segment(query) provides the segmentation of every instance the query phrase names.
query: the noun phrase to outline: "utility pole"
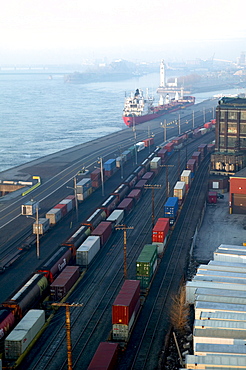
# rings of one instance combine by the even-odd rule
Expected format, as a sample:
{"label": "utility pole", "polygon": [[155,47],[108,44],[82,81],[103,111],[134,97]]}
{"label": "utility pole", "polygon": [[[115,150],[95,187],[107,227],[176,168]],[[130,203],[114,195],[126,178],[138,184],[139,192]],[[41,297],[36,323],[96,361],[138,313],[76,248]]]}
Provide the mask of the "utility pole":
{"label": "utility pole", "polygon": [[76,215],[76,219],[78,223],[78,205],[77,190],[77,184],[76,175],[74,178],[74,189],[75,201]]}
{"label": "utility pole", "polygon": [[193,109],[192,116],[192,126],[194,130],[195,127],[195,113]]}
{"label": "utility pole", "polygon": [[98,164],[100,164],[101,179],[102,183],[102,197],[104,197],[104,183],[103,168],[103,164],[102,157],[99,157],[98,160]]}
{"label": "utility pole", "polygon": [[37,258],[40,259],[40,246],[39,233],[40,235],[39,230],[39,205],[37,205],[36,208],[36,215],[37,231],[37,249],[36,254],[37,252]]}
{"label": "utility pole", "polygon": [[71,332],[71,327],[70,312],[69,308],[72,307],[80,307],[84,305],[82,304],[70,304],[65,302],[63,303],[53,303],[52,306],[65,307],[66,309],[66,326],[67,344],[67,352],[68,366],[68,370],[72,370],[72,351]]}
{"label": "utility pole", "polygon": [[169,193],[169,189],[168,174],[168,168],[170,167],[174,167],[174,165],[160,165],[160,167],[166,167],[166,200],[168,197]]}
{"label": "utility pole", "polygon": [[167,138],[167,132],[166,134],[167,126],[166,120],[165,118],[163,123],[161,123],[161,126],[163,126],[164,132],[164,142],[166,142]]}
{"label": "utility pole", "polygon": [[162,185],[154,184],[152,185],[144,185],[144,188],[147,189],[152,189],[152,227],[154,227],[155,221],[155,214],[154,210],[155,212],[154,199],[154,191],[155,189],[159,189],[163,186]]}
{"label": "utility pole", "polygon": [[181,124],[180,113],[178,116],[178,133],[180,136],[181,132]]}
{"label": "utility pole", "polygon": [[115,226],[115,230],[123,230],[123,234],[124,242],[123,246],[124,256],[124,279],[127,279],[127,230],[133,229],[133,227],[128,227],[124,224],[120,225]]}

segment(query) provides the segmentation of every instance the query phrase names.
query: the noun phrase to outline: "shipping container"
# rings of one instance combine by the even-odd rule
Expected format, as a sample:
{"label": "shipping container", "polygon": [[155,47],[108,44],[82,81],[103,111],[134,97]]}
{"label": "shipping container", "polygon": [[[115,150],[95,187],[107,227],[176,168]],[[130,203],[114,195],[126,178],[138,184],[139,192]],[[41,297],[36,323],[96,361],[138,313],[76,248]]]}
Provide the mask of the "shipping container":
{"label": "shipping container", "polygon": [[21,214],[24,215],[30,215],[32,216],[36,214],[37,209],[39,209],[39,202],[31,200],[32,201],[25,202],[21,207]]}
{"label": "shipping container", "polygon": [[144,179],[140,180],[135,184],[135,189],[140,189],[143,193],[145,189],[145,187],[146,183],[147,185],[147,180],[142,180]]}
{"label": "shipping container", "polygon": [[246,346],[244,345],[237,345],[221,344],[201,343],[197,343],[194,349],[194,355],[205,356],[210,354],[211,355],[216,355],[214,354],[221,355],[227,355],[231,356],[236,355],[242,355],[246,356]]}
{"label": "shipping container", "polygon": [[[100,168],[96,168],[95,170],[90,173],[91,182],[92,181],[96,181],[101,180],[101,170]],[[103,170],[104,172],[104,169]]]}
{"label": "shipping container", "polygon": [[92,231],[91,236],[98,236],[100,237],[100,241],[101,247],[107,242],[112,233],[112,224],[111,222],[103,221]]}
{"label": "shipping container", "polygon": [[200,265],[199,268],[202,269],[212,270],[223,271],[239,272],[244,273],[246,265],[242,263],[220,262],[222,261],[211,261],[207,264],[209,265]]}
{"label": "shipping container", "polygon": [[50,225],[54,225],[61,220],[62,217],[61,210],[58,208],[54,209],[51,209],[51,210],[47,212],[45,217],[48,219],[49,219]]}
{"label": "shipping container", "polygon": [[106,211],[103,209],[97,208],[89,217],[84,223],[83,221],[83,225],[88,226],[93,230],[101,221],[105,220],[107,216],[106,215]]}
{"label": "shipping container", "polygon": [[153,138],[148,138],[144,140],[143,141],[145,145],[145,147],[149,147],[153,145],[154,145],[154,138],[152,137]]}
{"label": "shipping container", "polygon": [[159,150],[157,155],[160,157],[161,157],[161,163],[164,164],[167,157],[167,149],[162,148],[162,149]]}
{"label": "shipping container", "polygon": [[157,267],[157,245],[147,244],[143,247],[143,248],[140,254],[137,259],[136,264],[136,278],[140,281],[140,285],[141,289],[146,289],[149,285]]}
{"label": "shipping container", "polygon": [[64,242],[60,245],[70,246],[75,248],[76,249],[81,245],[86,238],[90,235],[91,231],[89,226],[82,225]]}
{"label": "shipping container", "polygon": [[126,162],[127,161],[132,157],[131,152],[132,151],[126,150],[121,154],[126,158]]}
{"label": "shipping container", "polygon": [[110,195],[107,199],[107,200],[104,201],[100,207],[100,209],[105,211],[106,212],[106,216],[107,218],[110,214],[116,207],[119,202],[119,198],[114,195]]}
{"label": "shipping container", "polygon": [[198,168],[201,162],[201,152],[195,152],[193,153],[191,158],[196,160],[197,164],[197,166]]}
{"label": "shipping container", "polygon": [[186,183],[182,181],[177,181],[174,187],[173,193],[173,197],[177,197],[179,200],[180,201],[182,202],[184,198],[186,190]]}
{"label": "shipping container", "polygon": [[209,328],[207,329],[194,329],[193,334],[193,348],[195,348],[198,343],[222,344],[237,345],[244,345],[245,347],[246,342],[244,332],[241,333],[240,330],[233,330],[215,329]]}
{"label": "shipping container", "polygon": [[88,266],[100,249],[101,244],[100,240],[100,236],[89,236],[81,245],[77,250],[76,253],[76,264],[80,266]]}
{"label": "shipping container", "polygon": [[112,313],[113,335],[113,340],[128,340],[129,334],[137,316],[138,312],[140,308],[140,282],[136,280],[125,280],[125,281],[112,306]]}
{"label": "shipping container", "polygon": [[67,213],[67,205],[65,204],[56,204],[58,205],[54,206],[54,209],[60,209],[61,213],[61,217],[63,218]]}
{"label": "shipping container", "polygon": [[112,227],[116,226],[117,225],[123,220],[124,216],[124,210],[119,210],[117,209],[113,211],[106,220],[107,222],[111,222],[112,223]]}
{"label": "shipping container", "polygon": [[218,248],[217,247],[216,251],[219,250],[224,250],[239,251],[246,252],[246,246],[242,245],[234,245],[220,244]]}
{"label": "shipping container", "polygon": [[5,358],[8,360],[15,360],[19,358],[31,343],[35,337],[39,332],[45,323],[45,314],[44,310],[39,310],[33,309],[28,312],[12,331],[5,340]]}
{"label": "shipping container", "polygon": [[111,195],[113,195],[117,197],[118,201],[120,201],[128,194],[129,190],[129,186],[125,184],[121,184],[120,186],[111,193]]}
{"label": "shipping container", "polygon": [[75,197],[75,195],[70,195],[65,198],[66,199],[71,199],[72,201],[72,207],[74,208],[76,204]]}
{"label": "shipping container", "polygon": [[143,151],[141,150],[145,149],[145,143],[143,142],[139,142],[135,144],[137,151],[138,152]]}
{"label": "shipping container", "polygon": [[169,197],[166,202],[164,206],[164,217],[166,218],[170,218],[175,219],[177,215],[178,209],[178,197]]}
{"label": "shipping container", "polygon": [[232,369],[234,368],[238,370],[239,369],[246,369],[246,357],[244,356],[236,356],[238,355],[231,356],[227,356],[227,359],[225,356],[217,355],[198,356],[194,355],[187,355],[185,361],[187,370],[188,369],[203,369],[212,368],[214,369],[220,367],[218,368],[224,367],[222,368]]}
{"label": "shipping container", "polygon": [[39,218],[38,220],[38,224],[37,222],[33,223],[33,234],[37,234],[42,235],[46,233],[49,229],[50,225],[50,220],[46,218]]}
{"label": "shipping container", "polygon": [[217,202],[217,192],[213,191],[209,191],[208,194],[208,203],[212,204],[216,204]]}
{"label": "shipping container", "polygon": [[61,273],[53,282],[50,286],[50,295],[52,300],[61,300],[69,291],[78,279],[80,275],[78,266],[66,266],[64,270]]}
{"label": "shipping container", "polygon": [[132,189],[130,193],[128,194],[127,198],[133,198],[136,203],[141,197],[142,193],[141,189]]}
{"label": "shipping container", "polygon": [[73,200],[71,199],[62,199],[64,200],[60,201],[60,204],[66,204],[67,206],[67,213],[71,211],[73,208]]}
{"label": "shipping container", "polygon": [[186,183],[186,185],[190,185],[191,181],[191,171],[189,170],[183,170],[182,174],[181,172],[180,181],[181,181]]}
{"label": "shipping container", "polygon": [[124,210],[125,214],[129,213],[132,209],[134,204],[133,198],[126,198],[121,201],[121,202],[117,207],[117,209],[121,209]]}
{"label": "shipping container", "polygon": [[217,289],[213,288],[214,289],[204,288],[197,288],[196,292],[195,293],[196,297],[200,295],[207,296],[216,296],[221,297],[219,296],[228,297],[246,298],[246,291],[238,290],[221,289]]}
{"label": "shipping container", "polygon": [[116,167],[116,159],[110,159],[108,160],[103,164],[105,171],[111,171],[115,169]]}
{"label": "shipping container", "polygon": [[39,268],[37,270],[38,273],[43,273],[45,277],[49,280],[50,283],[54,281],[54,280],[58,275],[69,263],[73,261],[74,256],[74,252],[69,248],[65,246],[61,246],[52,256],[51,258],[50,258]]}
{"label": "shipping container", "polygon": [[169,143],[167,143],[164,147],[164,149],[166,149],[169,156],[171,154],[174,148],[174,144],[171,142]]}
{"label": "shipping container", "polygon": [[215,144],[209,144],[208,143],[207,148],[208,153],[213,153],[215,149]]}
{"label": "shipping container", "polygon": [[101,342],[98,347],[89,365],[87,370],[112,370],[116,369],[118,356],[119,349],[119,345],[117,343],[107,342]]}
{"label": "shipping container", "polygon": [[153,178],[155,174],[153,173],[155,172],[150,171],[148,172],[147,172],[142,176],[142,180],[147,180],[147,183],[149,183]]}
{"label": "shipping container", "polygon": [[2,303],[3,307],[7,307],[11,309],[15,317],[22,318],[26,313],[26,312],[40,302],[46,293],[48,288],[48,281],[46,277],[41,274],[34,274],[27,282],[15,291],[15,293]]}
{"label": "shipping container", "polygon": [[89,197],[93,192],[93,188],[91,183],[91,187],[90,187],[83,191],[85,192],[81,193],[77,193],[77,199],[78,201],[82,201]]}
{"label": "shipping container", "polygon": [[191,172],[191,177],[193,177],[195,172],[196,172],[197,164],[197,163],[195,159],[189,159],[186,166],[187,170],[190,170]]}
{"label": "shipping container", "polygon": [[200,281],[208,281],[218,282],[225,285],[230,289],[232,284],[245,285],[245,279],[235,278],[233,278],[225,276],[218,277],[216,276],[199,276],[195,275],[193,279],[193,281],[199,280]]}
{"label": "shipping container", "polygon": [[150,169],[153,170],[158,169],[160,167],[161,163],[161,158],[159,157],[154,157],[150,162]]}
{"label": "shipping container", "polygon": [[91,179],[89,178],[83,178],[81,181],[77,182],[76,187],[77,194],[81,194],[85,193],[88,189],[92,187],[91,183]]}
{"label": "shipping container", "polygon": [[122,166],[126,161],[126,157],[122,155],[120,157],[119,155],[116,159],[116,167],[118,168],[122,167]]}
{"label": "shipping container", "polygon": [[158,249],[158,254],[161,254],[163,251],[166,244],[167,239],[169,232],[169,218],[159,218],[156,223],[152,231],[152,244],[153,244],[157,245]]}
{"label": "shipping container", "polygon": [[207,144],[200,144],[198,147],[198,151],[201,152],[202,160],[207,154]]}

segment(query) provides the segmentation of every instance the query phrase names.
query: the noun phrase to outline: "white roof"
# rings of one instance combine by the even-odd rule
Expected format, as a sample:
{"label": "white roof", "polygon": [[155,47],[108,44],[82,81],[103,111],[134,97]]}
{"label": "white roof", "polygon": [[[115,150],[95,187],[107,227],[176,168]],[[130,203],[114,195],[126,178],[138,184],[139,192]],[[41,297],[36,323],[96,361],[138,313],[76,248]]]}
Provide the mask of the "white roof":
{"label": "white roof", "polygon": [[244,313],[236,313],[227,311],[225,312],[221,311],[217,311],[215,312],[201,312],[200,317],[201,320],[208,318],[211,320],[225,320],[234,321],[232,320],[239,321],[246,321],[246,312]]}
{"label": "white roof", "polygon": [[[246,329],[246,323],[241,321],[215,320],[209,320],[211,319],[203,320],[197,320],[197,318],[194,322],[194,328],[204,329],[205,328],[214,328],[227,329],[240,330],[245,331]],[[246,339],[246,334],[245,337]]]}
{"label": "white roof", "polygon": [[195,347],[194,352],[199,352],[223,354],[232,354],[230,355],[238,354],[242,354],[246,355],[246,346],[244,345],[239,345],[231,344],[233,345],[227,344],[218,344],[212,343],[214,344],[208,343],[196,343]]}
{"label": "white roof", "polygon": [[[237,355],[233,356],[227,355],[211,355],[203,356],[191,355],[187,355],[186,358],[186,365],[194,365],[198,364],[204,365],[223,366],[227,365],[231,368],[242,369],[246,369],[246,356]],[[211,366],[207,367],[211,369]]]}
{"label": "white roof", "polygon": [[[195,338],[211,338],[232,339],[236,340],[237,339],[242,340],[246,343],[246,339],[245,332],[244,331],[228,329],[212,328],[200,329],[194,328],[193,334]],[[196,343],[198,343],[197,339],[196,339]]]}
{"label": "white roof", "polygon": [[232,312],[245,313],[246,311],[245,305],[234,304],[226,303],[206,302],[200,301],[196,301],[195,304],[195,310],[198,309],[203,311],[204,310],[218,311],[228,311]]}
{"label": "white roof", "polygon": [[[233,297],[227,296],[223,296],[205,295],[197,295],[195,299],[197,301],[215,302],[218,303],[228,303],[235,304],[246,305],[246,298]],[[245,309],[246,311],[246,306]]]}
{"label": "white roof", "polygon": [[218,296],[229,297],[233,297],[246,298],[246,291],[233,290],[208,288],[197,288],[196,292],[195,293],[197,296],[200,295]]}

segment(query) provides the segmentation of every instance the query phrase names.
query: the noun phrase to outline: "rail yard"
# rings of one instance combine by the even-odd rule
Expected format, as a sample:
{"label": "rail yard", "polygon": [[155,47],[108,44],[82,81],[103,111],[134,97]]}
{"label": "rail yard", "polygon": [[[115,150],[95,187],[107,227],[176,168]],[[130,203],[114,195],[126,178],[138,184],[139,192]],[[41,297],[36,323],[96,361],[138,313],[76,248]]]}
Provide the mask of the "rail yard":
{"label": "rail yard", "polygon": [[[149,289],[142,294],[140,311],[127,345],[124,343],[124,351],[119,356],[118,368],[147,369],[157,368],[163,347],[170,328],[168,316],[171,294],[177,291],[186,273],[190,243],[204,203],[207,189],[208,165],[208,156],[203,159],[197,171],[191,186],[178,212],[178,216],[163,256],[158,256],[158,267]],[[123,234],[121,230],[114,230],[110,238],[99,251],[87,269],[83,269],[81,278],[66,302],[80,304],[81,306],[71,308],[71,323],[73,368],[87,369],[100,342],[112,340],[112,327],[111,316],[112,304],[124,281]],[[153,224],[153,209],[155,219],[163,216],[163,206],[168,196],[172,196],[172,190],[179,177],[182,170],[186,169],[187,161],[200,145],[211,143],[215,137],[212,131],[188,142],[170,155],[169,159],[151,181],[149,185],[161,185],[162,187],[154,191],[154,208],[150,189],[142,189],[143,195],[131,211],[124,218],[124,224],[134,229],[127,231],[127,279],[136,280],[136,260],[145,244],[150,244]],[[72,232],[68,225],[73,221],[74,230],[89,217],[92,213],[135,169],[139,165],[155,150],[156,145],[162,142],[163,134],[159,127],[153,130],[155,146],[145,148],[124,165],[124,173],[119,171],[105,183],[105,197],[102,198],[101,189],[97,189],[92,196],[82,202],[79,208],[79,222],[75,222],[75,213],[65,216],[63,220],[52,228],[41,240],[41,257],[43,261],[52,254],[48,251],[52,244],[58,247]],[[61,307],[55,314],[43,334],[19,366],[22,369],[54,369],[67,367],[66,348],[66,336],[64,328],[65,310]],[[13,285],[18,288],[18,272],[25,269],[27,276],[21,279],[25,280],[37,268],[40,261],[35,260],[35,244],[30,250],[24,251],[20,258],[0,277],[3,283],[16,271]],[[49,210],[50,204],[54,205],[67,195],[67,188],[52,197],[52,204],[49,197],[41,203],[43,213]],[[7,247],[11,244],[8,239],[3,245],[1,259],[12,253]],[[1,294],[1,302],[13,293],[14,287],[7,287]],[[53,312],[49,301],[41,306],[46,309],[47,318]],[[171,127],[167,130],[169,138],[177,134],[177,127]],[[22,240],[28,229],[27,220],[23,232],[17,237]],[[138,140],[146,138],[146,131],[141,133],[141,127],[138,134]],[[16,251],[16,247],[20,241],[14,241],[11,251]],[[186,127],[189,131],[189,118],[185,118]],[[212,119],[212,110],[207,116],[207,120]],[[198,118],[196,126],[202,126]],[[88,167],[84,158],[82,164]],[[75,161],[74,166],[82,167]],[[204,121],[201,115],[200,121]],[[8,224],[4,227],[8,230]]]}

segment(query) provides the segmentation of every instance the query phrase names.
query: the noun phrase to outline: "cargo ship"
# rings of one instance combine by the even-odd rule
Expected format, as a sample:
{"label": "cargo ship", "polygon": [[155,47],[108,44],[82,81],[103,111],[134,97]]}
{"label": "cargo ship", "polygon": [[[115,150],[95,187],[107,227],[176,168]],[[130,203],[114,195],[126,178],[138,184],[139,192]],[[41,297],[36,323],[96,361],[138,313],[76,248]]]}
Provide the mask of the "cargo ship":
{"label": "cargo ship", "polygon": [[148,91],[145,98],[141,89],[137,89],[135,93],[125,99],[125,102],[123,112],[123,120],[125,124],[129,127],[155,119],[164,115],[195,104],[195,97],[191,96],[181,96],[180,98],[176,95],[174,99],[169,99],[169,95],[166,95],[165,100],[161,94],[159,104],[160,105],[154,106],[154,98],[148,96]]}

